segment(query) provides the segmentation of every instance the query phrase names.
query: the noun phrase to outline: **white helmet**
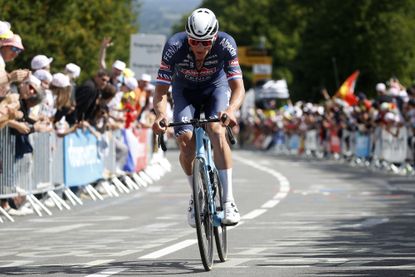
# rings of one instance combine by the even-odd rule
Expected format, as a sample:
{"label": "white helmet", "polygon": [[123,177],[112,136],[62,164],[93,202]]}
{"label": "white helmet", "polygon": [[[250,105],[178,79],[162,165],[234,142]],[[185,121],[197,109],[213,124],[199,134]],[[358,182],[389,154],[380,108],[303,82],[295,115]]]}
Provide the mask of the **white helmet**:
{"label": "white helmet", "polygon": [[186,32],[188,36],[194,39],[199,40],[206,40],[213,39],[216,35],[218,31],[218,22],[215,15],[211,10],[204,8],[199,8],[192,12],[188,19],[186,26]]}

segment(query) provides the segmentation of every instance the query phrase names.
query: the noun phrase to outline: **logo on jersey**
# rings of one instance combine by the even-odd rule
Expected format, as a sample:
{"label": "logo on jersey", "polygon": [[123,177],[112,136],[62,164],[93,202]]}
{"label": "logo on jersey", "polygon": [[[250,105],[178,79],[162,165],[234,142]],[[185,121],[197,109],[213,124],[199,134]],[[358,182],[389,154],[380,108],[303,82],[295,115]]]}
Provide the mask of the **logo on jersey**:
{"label": "logo on jersey", "polygon": [[190,76],[205,76],[214,74],[216,72],[216,68],[209,68],[211,69],[205,68],[203,68],[199,71],[192,69],[185,69],[179,70],[184,74]]}
{"label": "logo on jersey", "polygon": [[237,53],[236,50],[228,39],[224,38],[223,38],[221,42],[220,41],[220,45],[225,49],[228,50],[231,55],[232,56],[236,56]]}
{"label": "logo on jersey", "polygon": [[209,61],[205,61],[204,64],[205,65],[207,66],[217,64],[218,62],[218,60],[207,60]]}
{"label": "logo on jersey", "polygon": [[163,58],[165,61],[169,61],[177,51],[178,51],[182,44],[181,43],[177,41],[168,48],[164,53]]}

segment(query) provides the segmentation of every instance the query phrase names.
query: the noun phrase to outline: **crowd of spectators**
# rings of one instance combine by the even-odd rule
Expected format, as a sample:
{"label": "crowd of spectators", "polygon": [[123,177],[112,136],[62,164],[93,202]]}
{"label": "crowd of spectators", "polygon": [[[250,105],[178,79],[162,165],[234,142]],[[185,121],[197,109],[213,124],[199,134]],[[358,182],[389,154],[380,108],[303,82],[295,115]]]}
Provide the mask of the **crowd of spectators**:
{"label": "crowd of spectators", "polygon": [[408,154],[407,161],[414,166],[415,154],[414,148],[415,120],[415,85],[407,88],[402,85],[397,78],[393,77],[383,83],[379,83],[375,85],[376,97],[370,98],[363,92],[355,93],[357,102],[350,104],[345,100],[337,95],[330,97],[326,90],[321,91],[325,99],[319,103],[314,103],[299,101],[292,104],[288,99],[280,106],[276,105],[276,99],[264,99],[262,103],[246,111],[241,117],[241,128],[240,139],[242,144],[251,147],[264,150],[270,149],[283,140],[288,138],[293,134],[297,134],[301,139],[300,152],[304,150],[304,142],[307,130],[316,130],[323,154],[329,156],[331,139],[335,137],[342,139],[346,147],[351,141],[350,134],[358,130],[361,134],[371,135],[372,139],[376,139],[375,131],[379,127],[396,138],[405,126],[408,133]]}
{"label": "crowd of spectators", "polygon": [[[53,58],[42,54],[34,56],[26,69],[20,69],[8,72],[5,65],[11,62],[20,55],[24,54],[24,48],[22,38],[13,32],[8,22],[0,21],[0,132],[7,127],[16,141],[16,159],[20,159],[33,152],[33,147],[28,136],[35,132],[53,132],[60,137],[64,137],[80,128],[84,130],[93,130],[94,135],[99,136],[108,130],[113,131],[115,139],[117,165],[120,172],[127,157],[127,148],[118,130],[131,127],[140,128],[150,126],[153,117],[152,108],[152,92],[155,88],[151,83],[151,75],[143,74],[137,78],[131,70],[127,68],[125,62],[117,59],[108,70],[106,66],[105,59],[107,48],[111,46],[111,38],[104,38],[99,50],[96,74],[82,84],[77,83],[82,68],[71,60],[64,68],[53,68]],[[24,201],[21,196],[13,199],[1,200],[1,206],[12,215],[32,213],[28,207],[20,207]]]}

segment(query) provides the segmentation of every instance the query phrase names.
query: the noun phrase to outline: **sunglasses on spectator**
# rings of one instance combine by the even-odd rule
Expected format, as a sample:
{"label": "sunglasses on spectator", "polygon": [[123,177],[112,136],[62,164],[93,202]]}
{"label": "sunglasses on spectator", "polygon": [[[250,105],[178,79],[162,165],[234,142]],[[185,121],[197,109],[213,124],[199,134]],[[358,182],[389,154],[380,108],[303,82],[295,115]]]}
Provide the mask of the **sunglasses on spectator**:
{"label": "sunglasses on spectator", "polygon": [[18,54],[22,52],[22,49],[18,48],[14,46],[11,47],[11,51],[12,51]]}
{"label": "sunglasses on spectator", "polygon": [[208,40],[196,40],[192,38],[188,38],[188,41],[191,46],[198,46],[201,42],[202,46],[207,47],[212,45],[214,39]]}

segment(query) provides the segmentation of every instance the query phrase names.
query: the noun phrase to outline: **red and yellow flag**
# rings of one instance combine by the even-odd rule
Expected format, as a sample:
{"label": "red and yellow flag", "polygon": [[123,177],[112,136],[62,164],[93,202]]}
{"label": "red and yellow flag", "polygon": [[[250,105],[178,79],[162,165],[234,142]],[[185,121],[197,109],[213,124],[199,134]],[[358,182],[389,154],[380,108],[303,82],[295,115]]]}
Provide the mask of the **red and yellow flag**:
{"label": "red and yellow flag", "polygon": [[357,103],[357,99],[355,95],[354,94],[355,85],[360,72],[361,71],[357,70],[351,74],[344,82],[339,89],[336,94],[337,96],[338,97],[344,100],[350,105],[354,105]]}

